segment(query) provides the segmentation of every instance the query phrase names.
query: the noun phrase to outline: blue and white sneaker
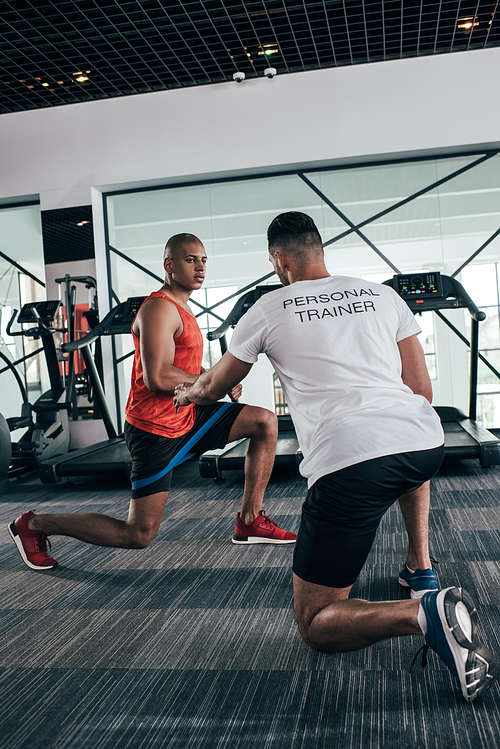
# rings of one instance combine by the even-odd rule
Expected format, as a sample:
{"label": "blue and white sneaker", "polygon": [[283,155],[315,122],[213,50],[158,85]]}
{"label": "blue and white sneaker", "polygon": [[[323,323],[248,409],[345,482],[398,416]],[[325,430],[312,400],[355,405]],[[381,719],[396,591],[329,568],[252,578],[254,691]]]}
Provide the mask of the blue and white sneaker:
{"label": "blue and white sneaker", "polygon": [[433,569],[428,569],[424,570],[416,569],[413,573],[409,571],[406,565],[399,574],[398,583],[404,587],[408,587],[411,589],[410,596],[412,599],[420,598],[427,592],[438,590],[437,578]]}
{"label": "blue and white sneaker", "polygon": [[480,644],[476,636],[477,612],[474,604],[469,594],[461,588],[452,587],[446,589],[426,593],[421,599],[421,604],[427,623],[427,630],[425,634],[426,645],[436,652],[455,676],[463,696],[467,701],[471,702],[492,684],[500,670],[500,662],[494,654]]}

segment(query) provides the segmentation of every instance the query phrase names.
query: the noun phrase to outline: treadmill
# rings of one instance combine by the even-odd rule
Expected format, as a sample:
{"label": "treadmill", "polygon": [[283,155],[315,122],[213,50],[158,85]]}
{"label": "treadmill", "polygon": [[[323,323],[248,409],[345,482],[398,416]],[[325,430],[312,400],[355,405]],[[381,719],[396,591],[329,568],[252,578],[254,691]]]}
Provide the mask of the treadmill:
{"label": "treadmill", "polygon": [[130,334],[132,321],[146,296],[129,298],[112,309],[88,334],[77,340],[65,343],[62,347],[64,352],[81,350],[96,402],[100,411],[108,437],[108,440],[44,461],[39,467],[39,475],[42,483],[60,483],[63,477],[99,475],[105,476],[119,475],[125,478],[130,475],[131,459],[123,434],[117,435],[111,417],[100,378],[89,346],[102,335]]}
{"label": "treadmill", "polygon": [[[477,392],[479,347],[479,322],[486,318],[485,313],[477,308],[463,287],[455,278],[435,272],[423,272],[421,273],[395,275],[383,284],[393,287],[406,302],[414,314],[425,311],[433,310],[470,348],[470,372],[469,415],[454,407],[440,406],[434,407],[440,417],[445,435],[445,459],[451,460],[477,458],[484,468],[500,464],[500,439],[476,422],[477,408]],[[467,308],[471,316],[471,339],[470,343],[450,322],[444,315],[440,314],[441,309]]]}
{"label": "treadmill", "polygon": [[[223,470],[243,470],[249,439],[243,439],[236,442],[229,443],[223,448],[205,452],[199,457],[199,473],[204,478],[221,479]],[[278,435],[274,468],[286,468],[297,470],[303,457],[298,442],[290,415],[278,416]],[[222,354],[227,350],[226,332],[230,327],[234,328],[238,321],[261,296],[272,291],[282,288],[280,284],[258,286],[241,296],[224,322],[216,330],[207,332],[207,339],[211,341],[219,340]]]}

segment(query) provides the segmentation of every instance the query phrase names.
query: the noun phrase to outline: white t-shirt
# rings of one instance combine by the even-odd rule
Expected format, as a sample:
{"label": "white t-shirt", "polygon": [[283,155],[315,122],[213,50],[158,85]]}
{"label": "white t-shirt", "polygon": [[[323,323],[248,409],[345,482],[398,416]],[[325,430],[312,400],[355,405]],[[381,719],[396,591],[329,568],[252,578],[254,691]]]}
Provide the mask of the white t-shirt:
{"label": "white t-shirt", "polygon": [[311,486],[322,476],[360,462],[381,456],[440,447],[444,441],[440,419],[426,399],[413,393],[402,381],[398,342],[421,331],[407,305],[391,287],[352,277],[332,276],[315,280],[297,282],[262,296],[241,319],[235,328],[229,348],[230,353],[245,363],[255,363],[260,352],[267,355],[281,382],[304,458],[299,470]]}

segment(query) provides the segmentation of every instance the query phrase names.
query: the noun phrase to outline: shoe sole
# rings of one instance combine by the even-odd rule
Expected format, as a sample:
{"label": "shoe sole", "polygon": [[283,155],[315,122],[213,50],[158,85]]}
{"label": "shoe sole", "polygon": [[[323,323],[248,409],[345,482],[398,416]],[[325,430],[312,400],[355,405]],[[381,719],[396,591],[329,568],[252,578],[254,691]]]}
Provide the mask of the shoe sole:
{"label": "shoe sole", "polygon": [[236,545],[264,544],[277,544],[282,545],[295,543],[297,539],[285,540],[278,540],[270,538],[256,537],[232,537],[232,543]]}
{"label": "shoe sole", "polygon": [[[483,692],[490,687],[500,670],[500,663],[494,654],[478,642],[475,632],[477,625],[478,617],[474,602],[468,593],[460,588],[450,588],[437,597],[436,603],[441,622],[447,624],[443,628],[448,645],[452,653],[459,682],[463,697],[469,702],[473,701]],[[460,601],[465,605],[471,621],[471,640],[464,632],[456,614],[456,606]],[[464,666],[462,654],[464,649],[468,651],[467,659]],[[472,680],[467,684],[467,678],[472,676]]]}
{"label": "shoe sole", "polygon": [[410,588],[410,597],[413,599],[420,599],[425,593],[430,592],[435,592],[438,588],[430,589],[426,589],[418,591],[414,590],[411,586],[407,581],[400,577],[399,576],[398,581],[401,586],[406,588]]}
{"label": "shoe sole", "polygon": [[34,570],[45,570],[52,569],[56,565],[44,566],[37,566],[31,563],[28,559],[21,540],[17,531],[15,527],[15,522],[10,522],[7,527],[10,535],[15,544],[19,551],[23,560],[28,567]]}

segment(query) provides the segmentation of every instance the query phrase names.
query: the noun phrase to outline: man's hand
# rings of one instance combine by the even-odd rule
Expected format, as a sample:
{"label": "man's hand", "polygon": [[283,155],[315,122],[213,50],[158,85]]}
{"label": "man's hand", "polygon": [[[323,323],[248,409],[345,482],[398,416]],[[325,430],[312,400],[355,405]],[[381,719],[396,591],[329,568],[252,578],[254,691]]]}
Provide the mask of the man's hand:
{"label": "man's hand", "polygon": [[231,389],[227,394],[231,400],[231,401],[236,402],[237,402],[239,398],[240,398],[242,393],[243,387],[241,383],[239,383]]}
{"label": "man's hand", "polygon": [[[175,387],[173,402],[176,414],[180,407],[186,406],[193,402],[193,401],[189,399],[188,394],[189,390],[192,389],[192,383],[185,382]],[[227,394],[232,402],[237,402],[241,396],[243,388],[242,384],[238,382]]]}
{"label": "man's hand", "polygon": [[246,363],[238,359],[227,351],[220,360],[210,369],[202,373],[196,380],[191,383],[185,381],[175,386],[174,391],[174,405],[176,412],[181,407],[193,403],[200,405],[207,405],[223,399],[227,394],[234,403],[241,395],[242,391],[241,380],[247,375],[253,364]]}
{"label": "man's hand", "polygon": [[191,383],[182,383],[175,387],[174,391],[174,395],[173,402],[175,409],[176,414],[180,407],[189,405],[191,402],[187,396],[187,391]]}

